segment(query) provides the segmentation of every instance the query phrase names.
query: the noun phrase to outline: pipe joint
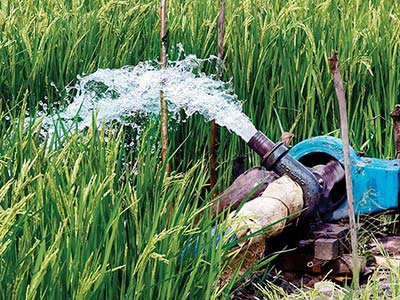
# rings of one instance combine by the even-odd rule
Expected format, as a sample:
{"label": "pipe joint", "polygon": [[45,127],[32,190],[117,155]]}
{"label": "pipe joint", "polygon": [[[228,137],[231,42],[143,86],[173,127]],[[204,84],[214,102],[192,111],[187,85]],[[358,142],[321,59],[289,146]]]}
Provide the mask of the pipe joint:
{"label": "pipe joint", "polygon": [[272,170],[274,165],[284,156],[286,155],[289,150],[286,146],[285,146],[283,141],[277,143],[273,146],[271,150],[264,155],[262,160],[261,165],[265,166],[268,171]]}
{"label": "pipe joint", "polygon": [[288,154],[288,148],[282,143],[275,144],[259,131],[249,140],[248,145],[262,157],[263,157],[262,164],[267,169],[272,170],[280,176],[285,175],[289,176],[293,180],[302,187],[305,206],[305,211],[300,215],[304,218],[310,218],[315,214],[323,189],[324,182],[321,178],[317,178],[311,171],[297,160]]}

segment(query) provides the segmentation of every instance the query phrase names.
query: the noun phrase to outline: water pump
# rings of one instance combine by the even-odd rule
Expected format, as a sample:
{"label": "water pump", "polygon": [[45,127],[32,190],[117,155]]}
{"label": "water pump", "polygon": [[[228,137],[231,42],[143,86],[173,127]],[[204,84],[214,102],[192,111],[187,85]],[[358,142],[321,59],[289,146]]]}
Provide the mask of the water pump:
{"label": "water pump", "polygon": [[[262,165],[280,176],[286,175],[299,184],[303,191],[306,211],[302,214],[302,218],[310,218],[318,214],[324,221],[336,220],[347,216],[347,209],[345,188],[343,176],[343,154],[341,140],[332,137],[324,136],[312,138],[299,143],[290,150],[282,142],[274,143],[261,132],[257,132],[248,142],[249,147],[262,157]],[[400,160],[387,160],[359,157],[351,147],[350,156],[351,155],[354,204],[357,214],[372,213],[399,207],[399,192]]]}
{"label": "water pump", "polygon": [[[231,212],[230,217],[231,226],[227,232],[236,232],[229,240],[230,244],[238,243],[243,249],[243,253],[262,254],[265,243],[264,238],[268,238],[269,252],[279,251],[288,244],[297,250],[281,256],[275,263],[283,270],[294,271],[311,270],[318,273],[331,270],[335,273],[351,273],[349,255],[346,251],[348,226],[333,221],[347,217],[347,209],[342,142],[337,138],[322,136],[309,139],[298,144],[289,150],[283,142],[274,143],[262,133],[258,131],[249,139],[248,146],[262,157],[262,164],[268,171],[253,168],[242,174],[222,195],[215,205],[217,213],[218,204],[223,209],[228,207],[235,209],[251,190],[256,196],[255,200],[248,201],[237,211]],[[354,204],[356,214],[374,213],[399,207],[399,192],[400,160],[385,160],[360,157],[351,147],[350,151]],[[198,239],[189,241],[183,256],[198,252]],[[289,227],[287,231],[283,232],[286,222],[298,217],[297,211],[303,204],[303,210],[300,217],[301,222]],[[212,234],[217,234],[216,243],[227,233],[219,233],[214,230]],[[253,255],[245,260],[248,266],[252,264]],[[302,194],[302,198],[292,196]],[[279,234],[278,238],[272,239]]]}
{"label": "water pump", "polygon": [[[370,158],[359,156],[354,149],[350,147],[350,154],[354,204],[356,214],[364,214],[375,213],[383,211],[398,209],[399,205],[400,189],[400,159],[389,160]],[[305,140],[294,146],[289,152],[291,156],[307,167],[311,167],[316,164],[323,164],[333,159],[343,165],[344,161],[342,144],[341,140],[333,137],[325,136],[320,136]],[[329,219],[336,220],[343,218],[347,216],[347,202],[345,201],[345,186],[343,182],[337,184],[338,188],[332,191],[330,195],[333,204],[333,208],[330,213]]]}

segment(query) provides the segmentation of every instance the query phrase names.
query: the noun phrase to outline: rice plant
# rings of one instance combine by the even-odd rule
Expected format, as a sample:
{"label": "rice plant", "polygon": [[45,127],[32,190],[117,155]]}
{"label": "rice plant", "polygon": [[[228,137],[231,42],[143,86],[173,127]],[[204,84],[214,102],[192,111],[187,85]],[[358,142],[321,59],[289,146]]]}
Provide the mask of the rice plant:
{"label": "rice plant", "polygon": [[[117,68],[159,58],[159,1],[97,0],[75,1],[35,0],[6,0],[0,2],[0,283],[0,299],[72,298],[76,299],[123,298],[146,299],[212,299],[227,296],[234,287],[236,279],[228,286],[218,286],[218,279],[227,262],[223,242],[214,248],[216,237],[210,234],[211,227],[216,225],[208,214],[211,194],[208,190],[207,157],[210,125],[197,115],[190,118],[186,123],[171,125],[170,138],[172,177],[165,178],[159,155],[157,126],[145,126],[145,133],[155,140],[142,136],[135,149],[125,150],[126,132],[116,125],[109,131],[92,127],[67,139],[40,135],[41,121],[36,119],[27,128],[21,120],[48,107],[58,109],[74,96],[66,87],[74,84],[78,76],[91,73],[100,68]],[[389,113],[399,98],[400,75],[399,71],[400,7],[396,1],[293,0],[287,1],[227,0],[224,71],[224,79],[232,81],[233,89],[243,101],[243,108],[257,127],[275,141],[280,137],[281,129],[295,133],[296,142],[312,136],[325,134],[339,135],[338,112],[327,59],[333,49],[339,52],[349,110],[352,146],[372,157],[389,158],[395,154]],[[179,55],[178,43],[182,44],[186,53],[205,58],[217,54],[217,33],[218,3],[210,0],[178,1],[168,4],[168,57],[173,60]],[[239,155],[247,154],[247,165],[256,165],[258,160],[234,134],[222,129],[218,139],[218,189],[223,190],[231,182],[232,160]],[[181,255],[189,241],[199,238],[198,250],[186,261]],[[215,75],[216,63],[204,63],[204,72]],[[221,220],[221,233],[228,226]]]}
{"label": "rice plant", "polygon": [[157,127],[149,126],[141,138],[136,154],[124,148],[123,130],[89,128],[85,134],[78,133],[61,142],[63,147],[46,147],[38,131],[39,123],[34,123],[27,133],[22,125],[9,126],[6,130],[3,118],[2,123],[1,183],[0,238],[0,280],[2,288],[0,298],[5,299],[69,299],[114,299],[118,298],[151,299],[213,299],[229,293],[235,282],[234,276],[230,285],[220,285],[218,280],[228,261],[225,237],[217,244],[218,235],[212,234],[212,228],[218,232],[225,232],[228,225],[222,220],[216,224],[211,218],[209,194],[205,189],[208,180],[205,161],[201,160],[185,172],[166,177],[164,171],[165,166],[159,163],[159,152],[149,140],[148,136],[153,135]]}

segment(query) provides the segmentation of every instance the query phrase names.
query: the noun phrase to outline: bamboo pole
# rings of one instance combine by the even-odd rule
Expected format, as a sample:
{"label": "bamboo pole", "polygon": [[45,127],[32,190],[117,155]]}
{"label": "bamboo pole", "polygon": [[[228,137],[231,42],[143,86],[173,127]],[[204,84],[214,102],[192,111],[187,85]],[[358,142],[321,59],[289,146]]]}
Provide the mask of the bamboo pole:
{"label": "bamboo pole", "polygon": [[[162,146],[161,153],[163,163],[166,163],[165,174],[168,176],[170,173],[170,166],[169,162],[166,162],[167,158],[168,148],[168,110],[167,103],[165,97],[164,92],[161,88],[160,92],[161,122],[160,126],[161,130],[161,142]],[[166,66],[167,39],[166,22],[166,0],[161,0],[160,17],[160,41],[161,45],[160,54],[160,68],[165,70]],[[162,78],[161,84],[164,85],[164,78]]]}
{"label": "bamboo pole", "polygon": [[[223,70],[224,46],[224,32],[225,10],[226,4],[225,0],[220,0],[220,9],[218,21],[218,71],[217,78],[221,80]],[[210,136],[210,186],[212,190],[215,186],[217,181],[216,162],[216,142],[217,126],[214,119],[212,122]],[[214,190],[213,197],[216,197],[218,191]]]}
{"label": "bamboo pole", "polygon": [[346,102],[339,66],[338,56],[337,52],[333,52],[330,58],[330,67],[333,77],[336,94],[338,99],[341,123],[341,129],[343,148],[344,159],[345,175],[347,198],[349,220],[352,250],[353,274],[353,284],[357,293],[359,289],[360,260],[358,256],[357,235],[357,225],[355,215],[352,183],[350,159],[348,125]]}

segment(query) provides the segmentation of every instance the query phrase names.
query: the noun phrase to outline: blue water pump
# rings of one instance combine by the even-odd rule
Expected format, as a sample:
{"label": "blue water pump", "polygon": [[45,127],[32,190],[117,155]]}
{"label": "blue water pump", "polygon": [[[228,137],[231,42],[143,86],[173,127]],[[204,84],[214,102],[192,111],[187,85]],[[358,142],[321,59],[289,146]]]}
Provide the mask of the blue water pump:
{"label": "blue water pump", "polygon": [[[343,167],[344,163],[342,141],[336,138],[327,136],[315,137],[301,142],[289,150],[282,142],[274,143],[262,133],[258,131],[248,142],[249,147],[262,157],[262,165],[268,170],[273,170],[278,176],[286,175],[299,184],[303,190],[304,202],[304,210],[300,217],[303,221],[317,217],[327,222],[348,217],[347,210],[346,191]],[[368,158],[358,156],[354,149],[350,148],[350,154],[353,189],[354,205],[356,214],[366,214],[399,208],[400,160],[387,160]],[[199,238],[189,240],[181,256],[183,258],[198,252],[199,244]],[[215,244],[219,243],[221,238],[226,232],[221,234],[212,229],[212,236],[216,235]],[[233,243],[236,239],[234,235],[229,241]],[[250,191],[254,186],[244,189]]]}
{"label": "blue water pump", "polygon": [[[372,213],[387,210],[399,208],[399,192],[400,160],[387,160],[361,157],[357,155],[353,148],[350,148],[350,154],[354,204],[356,214],[361,214]],[[301,142],[293,147],[288,153],[306,166],[311,167],[315,164],[322,164],[329,160],[334,159],[344,164],[342,141],[336,138],[327,136],[319,136]],[[336,220],[347,216],[347,202],[343,200],[343,195],[338,191],[336,196],[333,190],[331,193],[332,201],[338,204],[334,211],[331,212],[331,219]]]}
{"label": "blue water pump", "polygon": [[[347,216],[347,206],[344,176],[342,142],[337,138],[326,136],[315,137],[304,141],[296,145],[290,150],[281,142],[275,144],[262,133],[258,131],[247,144],[262,157],[262,165],[268,169],[272,170],[280,176],[285,175],[289,176],[301,186],[303,190],[305,205],[305,211],[302,218],[309,218],[317,215],[325,221],[336,220]],[[356,214],[372,213],[387,210],[399,208],[399,190],[400,160],[386,160],[360,157],[351,147],[350,151],[354,204]],[[334,177],[334,173],[342,175]]]}

